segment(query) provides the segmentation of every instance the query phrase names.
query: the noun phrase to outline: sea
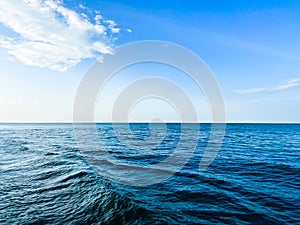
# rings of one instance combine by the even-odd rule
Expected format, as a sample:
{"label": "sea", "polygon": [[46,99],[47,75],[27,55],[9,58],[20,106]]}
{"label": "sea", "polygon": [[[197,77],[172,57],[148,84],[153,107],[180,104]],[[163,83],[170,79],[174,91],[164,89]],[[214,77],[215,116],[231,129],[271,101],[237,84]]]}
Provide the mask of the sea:
{"label": "sea", "polygon": [[[83,152],[74,133],[73,124],[2,124],[0,126],[0,224],[152,224],[300,224],[300,124],[226,124],[223,140],[210,164],[204,169],[199,169],[199,165],[210,142],[212,124],[199,124],[198,137],[195,148],[191,151],[187,134],[182,137],[182,124],[173,123],[165,124],[165,134],[154,148],[140,148],[140,141],[152,136],[149,123],[130,123],[131,135],[116,133],[114,124],[104,123],[94,124],[99,138],[99,146],[96,141],[89,142],[89,130],[85,129],[84,137],[88,148],[105,152],[105,154],[92,154],[88,158],[86,148]],[[183,164],[173,170],[164,161],[172,157],[180,142],[181,148],[192,153],[186,161],[180,158],[175,161],[179,164],[183,160]],[[162,175],[169,174],[160,180],[153,176],[153,182],[143,183],[152,179],[152,174],[147,175],[145,168],[152,165]],[[135,183],[122,182],[135,177]],[[114,160],[107,163],[102,157],[108,157]],[[125,145],[119,135],[127,140]],[[134,167],[134,173],[126,173]],[[118,124],[119,128],[128,124]],[[97,157],[94,161],[91,157]]]}

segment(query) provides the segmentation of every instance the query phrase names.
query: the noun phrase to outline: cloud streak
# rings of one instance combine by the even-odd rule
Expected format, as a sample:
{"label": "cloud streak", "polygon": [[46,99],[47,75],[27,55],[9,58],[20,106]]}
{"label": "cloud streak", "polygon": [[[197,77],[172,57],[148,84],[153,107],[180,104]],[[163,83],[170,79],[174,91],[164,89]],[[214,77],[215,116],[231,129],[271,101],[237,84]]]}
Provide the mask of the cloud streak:
{"label": "cloud streak", "polygon": [[235,93],[240,94],[253,94],[258,93],[275,92],[289,90],[298,87],[300,87],[300,78],[296,78],[298,79],[293,79],[289,81],[275,87],[267,88],[258,88],[240,89],[234,90]]}
{"label": "cloud streak", "polygon": [[300,77],[299,79],[295,79],[291,80],[284,84],[278,86],[273,89],[273,91],[279,91],[291,89],[298,86],[299,88],[300,84]]}
{"label": "cloud streak", "polygon": [[264,92],[268,89],[264,88],[250,88],[248,89],[239,89],[235,90],[235,93],[242,94],[250,94]]}
{"label": "cloud streak", "polygon": [[64,71],[80,62],[82,59],[91,58],[95,58],[103,54],[112,53],[111,44],[113,40],[112,36],[120,31],[115,22],[111,20],[104,20],[98,11],[92,21],[83,13],[79,13],[64,6],[62,1],[56,0],[47,0],[43,1],[39,0],[12,0],[8,1],[4,0],[0,0],[0,22],[12,31],[12,35],[8,36],[0,35],[0,47],[5,49],[10,59],[18,61],[25,64],[60,71]]}

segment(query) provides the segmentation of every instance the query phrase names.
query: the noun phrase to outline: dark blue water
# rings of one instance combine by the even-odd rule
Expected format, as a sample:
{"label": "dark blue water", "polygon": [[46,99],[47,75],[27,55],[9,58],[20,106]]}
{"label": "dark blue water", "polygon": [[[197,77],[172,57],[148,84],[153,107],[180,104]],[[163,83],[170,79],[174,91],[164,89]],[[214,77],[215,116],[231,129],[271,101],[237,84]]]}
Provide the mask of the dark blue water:
{"label": "dark blue water", "polygon": [[[300,125],[244,124],[228,124],[223,144],[215,160],[205,171],[199,171],[199,163],[207,144],[210,133],[210,124],[200,124],[199,140],[194,154],[186,165],[172,176],[162,182],[143,187],[128,186],[114,182],[98,173],[86,160],[75,141],[71,124],[1,124],[0,129],[0,224],[300,224]],[[176,147],[180,133],[180,124],[168,124],[166,136],[160,145],[153,151],[137,151],[122,145],[114,135],[111,124],[97,124],[99,136],[109,150],[109,154],[123,163],[134,164],[141,167],[147,164],[154,164],[165,159]],[[148,124],[131,124],[131,129],[137,138],[149,137]],[[135,139],[130,140],[134,145]]]}

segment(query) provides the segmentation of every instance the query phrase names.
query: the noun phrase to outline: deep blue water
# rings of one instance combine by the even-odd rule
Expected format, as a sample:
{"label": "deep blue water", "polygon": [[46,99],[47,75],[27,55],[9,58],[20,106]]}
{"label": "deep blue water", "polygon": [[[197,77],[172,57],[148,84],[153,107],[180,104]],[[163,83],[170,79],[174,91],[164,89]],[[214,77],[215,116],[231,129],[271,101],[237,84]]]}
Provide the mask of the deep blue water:
{"label": "deep blue water", "polygon": [[[91,165],[75,142],[72,124],[0,124],[0,224],[300,224],[300,125],[268,124],[228,124],[222,146],[212,164],[204,171],[199,171],[199,163],[207,144],[210,133],[210,124],[200,124],[199,139],[195,152],[186,165],[172,176],[162,182],[142,187],[123,185],[108,179]],[[167,158],[174,150],[179,142],[180,132],[180,124],[168,124],[166,136],[156,149],[139,151],[125,146],[116,138],[111,124],[97,124],[97,130],[100,138],[113,158],[123,163],[140,167],[157,163]],[[147,124],[130,124],[135,138],[126,137],[133,146],[141,139],[151,136]],[[105,164],[104,170],[111,171],[115,164]],[[124,171],[119,171],[115,176],[121,176]],[[88,130],[84,133],[88,136]]]}

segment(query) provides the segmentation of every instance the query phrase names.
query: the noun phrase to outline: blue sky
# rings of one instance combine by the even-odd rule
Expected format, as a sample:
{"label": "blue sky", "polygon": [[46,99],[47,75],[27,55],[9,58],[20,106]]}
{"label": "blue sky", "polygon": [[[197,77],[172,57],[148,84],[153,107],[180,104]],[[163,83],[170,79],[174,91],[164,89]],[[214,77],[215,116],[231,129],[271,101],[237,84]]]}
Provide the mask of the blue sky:
{"label": "blue sky", "polygon": [[[1,68],[0,81],[0,121],[7,122],[51,122],[72,121],[73,105],[75,94],[81,79],[86,71],[96,58],[117,46],[138,40],[162,40],[176,43],[188,48],[200,56],[213,71],[223,93],[226,106],[226,116],[228,122],[300,122],[300,16],[300,1],[97,1],[52,1],[25,0],[23,1],[9,1],[0,4],[0,64]],[[209,111],[202,101],[203,96],[195,92],[192,97],[199,109],[200,120],[209,122]],[[129,73],[146,73],[147,65],[120,72],[119,80],[129,79]],[[109,114],[109,108],[99,104],[96,110],[98,116],[104,111]],[[110,85],[111,89],[107,88],[107,96],[110,96],[109,91],[114,92],[122,82],[116,81],[119,85]],[[143,115],[145,106],[140,106],[138,115]],[[166,107],[160,107],[165,110],[162,114],[168,115]],[[107,97],[107,104],[113,100]],[[190,85],[186,82],[187,90]]]}

